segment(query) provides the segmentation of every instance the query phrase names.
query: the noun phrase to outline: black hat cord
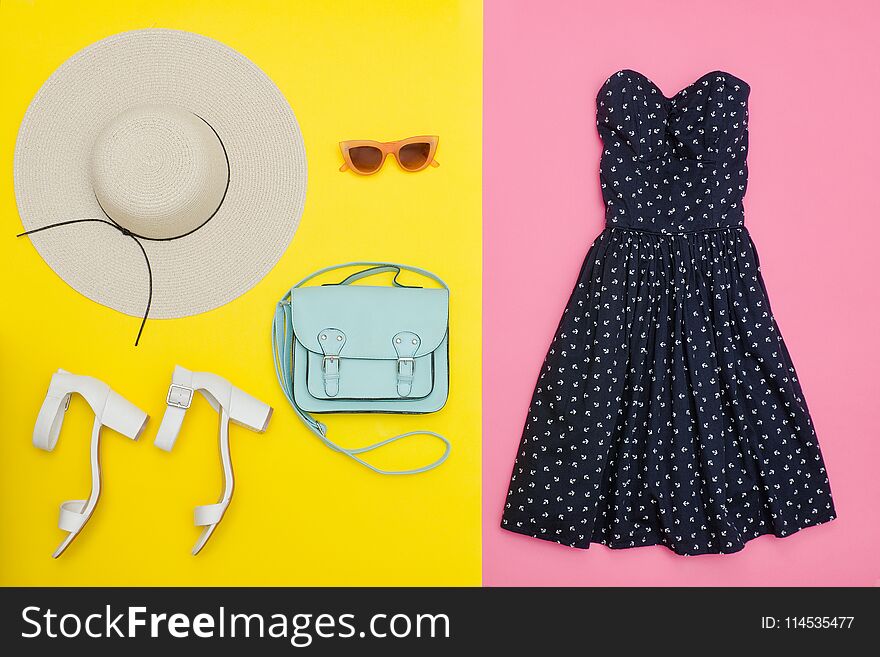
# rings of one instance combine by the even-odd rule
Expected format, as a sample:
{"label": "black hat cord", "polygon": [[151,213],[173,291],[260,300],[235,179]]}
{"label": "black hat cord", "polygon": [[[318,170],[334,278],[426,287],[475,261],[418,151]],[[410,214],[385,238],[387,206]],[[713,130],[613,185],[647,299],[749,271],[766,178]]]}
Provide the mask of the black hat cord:
{"label": "black hat cord", "polygon": [[219,211],[228,193],[231,178],[229,158],[225,145],[216,130],[206,121],[201,117],[197,117],[205,122],[218,138],[225,158],[227,169],[227,179],[225,188],[217,207],[203,222],[186,233],[166,238],[157,238],[144,236],[133,232],[125,228],[113,219],[101,205],[96,196],[96,201],[105,218],[88,218],[68,220],[50,224],[19,233],[15,237],[20,237],[30,235],[54,228],[89,222],[105,224],[118,231],[123,235],[130,237],[138,246],[145,260],[148,276],[148,298],[134,344],[138,346],[143,331],[151,308],[153,292],[153,280],[151,264],[142,240],[161,242],[176,240],[192,234],[208,223]]}

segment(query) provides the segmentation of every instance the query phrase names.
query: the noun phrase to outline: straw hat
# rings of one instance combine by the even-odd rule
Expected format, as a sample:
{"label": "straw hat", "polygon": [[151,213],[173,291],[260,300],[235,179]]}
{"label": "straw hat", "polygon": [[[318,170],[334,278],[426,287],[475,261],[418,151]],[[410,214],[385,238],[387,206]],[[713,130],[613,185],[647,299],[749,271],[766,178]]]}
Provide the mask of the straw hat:
{"label": "straw hat", "polygon": [[297,227],[305,201],[307,169],[302,135],[291,108],[274,83],[249,59],[217,41],[191,33],[162,29],[149,29],[116,34],[85,48],[61,65],[37,92],[20,126],[14,157],[14,188],[25,231],[61,224],[29,235],[34,246],[49,266],[72,287],[90,299],[130,315],[143,316],[151,293],[150,317],[173,318],[205,312],[233,300],[258,283],[284,253]]}

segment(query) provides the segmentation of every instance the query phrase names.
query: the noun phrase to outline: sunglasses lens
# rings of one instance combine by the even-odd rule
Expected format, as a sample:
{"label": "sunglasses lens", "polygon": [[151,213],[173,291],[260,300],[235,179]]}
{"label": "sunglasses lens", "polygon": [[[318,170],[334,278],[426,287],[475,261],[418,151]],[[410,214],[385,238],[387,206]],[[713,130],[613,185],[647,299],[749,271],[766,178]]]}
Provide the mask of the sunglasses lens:
{"label": "sunglasses lens", "polygon": [[357,146],[349,149],[348,154],[353,167],[357,170],[366,173],[371,173],[376,171],[382,163],[382,152],[378,148],[370,146]]}
{"label": "sunglasses lens", "polygon": [[423,167],[427,165],[431,149],[430,143],[413,143],[405,145],[399,149],[398,157],[400,165],[404,168],[410,170],[415,170]]}

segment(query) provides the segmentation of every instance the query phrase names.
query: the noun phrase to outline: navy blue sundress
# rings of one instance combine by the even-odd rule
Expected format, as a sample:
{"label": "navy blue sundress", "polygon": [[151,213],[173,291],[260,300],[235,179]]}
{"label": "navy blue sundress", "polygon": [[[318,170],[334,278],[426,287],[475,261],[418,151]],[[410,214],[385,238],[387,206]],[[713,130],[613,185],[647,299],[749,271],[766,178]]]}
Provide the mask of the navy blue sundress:
{"label": "navy blue sundress", "polygon": [[623,69],[604,82],[597,99],[597,123],[603,146],[599,178],[606,206],[606,228],[592,245],[539,375],[514,467],[502,521],[504,529],[586,550],[593,542],[616,548],[663,545],[682,555],[737,552],[750,540],[769,533],[779,537],[834,519],[835,512],[823,459],[795,370],[772,314],[753,243],[745,226],[742,202],[747,187],[748,84],[725,72],[710,72],[669,99],[645,75]]}

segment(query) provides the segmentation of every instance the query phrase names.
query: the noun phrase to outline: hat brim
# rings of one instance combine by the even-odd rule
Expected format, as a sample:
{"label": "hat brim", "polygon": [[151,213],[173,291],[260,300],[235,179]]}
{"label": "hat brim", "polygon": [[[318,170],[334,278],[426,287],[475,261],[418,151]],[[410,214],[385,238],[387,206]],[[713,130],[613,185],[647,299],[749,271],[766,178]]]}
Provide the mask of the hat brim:
{"label": "hat brim", "polygon": [[[117,34],[90,45],[63,63],[39,90],[30,105],[19,129],[14,158],[14,183],[16,199],[25,231],[72,219],[103,218],[90,182],[89,165],[92,145],[103,127],[121,112],[140,104],[167,104],[182,107],[205,119],[220,134],[230,162],[230,185],[222,205],[211,220],[189,236],[167,242],[142,241],[152,267],[153,291],[150,318],[173,318],[203,313],[233,300],[257,284],[279,260],[292,239],[304,207],[307,178],[307,163],[302,135],[292,109],[275,84],[249,59],[219,42],[197,34],[167,29],[148,29]],[[135,317],[144,314],[148,294],[148,268],[136,243],[112,228],[99,223],[82,223],[50,229],[30,236],[41,257],[61,278],[87,298]]]}

